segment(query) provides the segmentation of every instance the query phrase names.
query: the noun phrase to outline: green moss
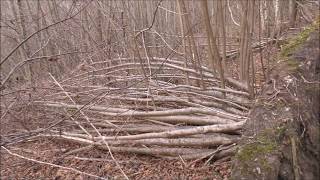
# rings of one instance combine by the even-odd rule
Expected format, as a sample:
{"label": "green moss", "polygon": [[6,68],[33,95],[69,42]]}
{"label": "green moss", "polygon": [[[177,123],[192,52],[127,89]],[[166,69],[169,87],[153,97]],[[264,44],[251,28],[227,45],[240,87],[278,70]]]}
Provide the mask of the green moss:
{"label": "green moss", "polygon": [[237,158],[242,161],[251,161],[255,159],[256,157],[266,155],[264,154],[272,153],[272,152],[277,150],[277,143],[273,137],[271,136],[274,136],[274,130],[268,129],[266,129],[258,136],[256,142],[245,145],[242,149],[237,155]]}
{"label": "green moss", "polygon": [[284,46],[280,54],[281,58],[287,58],[293,52],[303,43],[306,41],[310,34],[312,32],[318,29],[319,29],[320,21],[320,17],[318,17],[318,19],[311,25],[304,30],[298,35],[294,38],[290,40],[289,40],[288,44]]}
{"label": "green moss", "polygon": [[286,68],[286,70],[291,71],[295,71],[297,70],[299,66],[299,62],[291,58],[290,59],[291,54],[297,50],[308,38],[309,37],[311,32],[313,32],[317,30],[319,30],[320,21],[320,17],[319,16],[315,22],[306,28],[300,33],[298,35],[291,39],[283,46],[278,59],[281,59],[281,62],[284,62],[285,65],[286,66],[281,68]]}
{"label": "green moss", "polygon": [[265,170],[269,172],[272,168],[269,164],[267,160],[267,155],[271,153],[275,153],[278,152],[279,147],[275,136],[274,138],[275,132],[275,131],[271,129],[267,129],[260,133],[260,134],[255,141],[255,142],[248,144],[242,147],[242,149],[237,153],[236,157],[239,161],[241,164],[241,171],[244,175],[250,171],[249,167],[252,163],[256,162],[261,166],[259,167]]}
{"label": "green moss", "polygon": [[247,161],[251,161],[255,159],[257,157],[261,155],[264,155],[271,152],[275,150],[276,146],[276,144],[271,142],[257,142],[255,143],[249,144],[243,147],[243,149],[238,153],[237,158],[242,161],[244,162]]}
{"label": "green moss", "polygon": [[284,135],[287,129],[285,126],[280,126],[276,128],[275,133],[277,137],[280,137]]}

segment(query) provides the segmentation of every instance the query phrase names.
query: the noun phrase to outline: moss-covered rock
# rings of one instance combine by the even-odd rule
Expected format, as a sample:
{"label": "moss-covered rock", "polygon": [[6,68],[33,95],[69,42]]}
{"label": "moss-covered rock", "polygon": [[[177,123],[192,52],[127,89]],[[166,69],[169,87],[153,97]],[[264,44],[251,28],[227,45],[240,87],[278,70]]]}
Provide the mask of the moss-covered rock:
{"label": "moss-covered rock", "polygon": [[298,47],[300,47],[308,38],[311,32],[315,32],[314,31],[319,29],[320,23],[320,16],[314,23],[305,29],[295,37],[289,40],[287,44],[283,47],[280,54],[280,58],[286,58],[292,54],[292,53],[296,51]]}
{"label": "moss-covered rock", "polygon": [[256,140],[253,141],[242,146],[238,152],[235,158],[239,162],[238,167],[239,165],[239,172],[240,174],[233,176],[235,180],[239,177],[248,177],[253,178],[262,177],[262,176],[268,179],[273,177],[274,165],[275,161],[279,161],[275,158],[270,158],[270,154],[278,155],[279,151],[279,145],[277,141],[278,137],[281,133],[277,131],[270,129],[266,129],[258,136]]}
{"label": "moss-covered rock", "polygon": [[[288,41],[288,44],[283,47],[279,55],[279,65],[274,69],[272,73],[277,75],[273,82],[265,86],[261,96],[261,100],[257,101],[249,116],[250,117],[245,126],[244,134],[245,138],[241,141],[239,149],[234,158],[231,179],[239,180],[264,179],[288,179],[293,180],[297,178],[304,179],[318,179],[320,174],[319,169],[320,156],[319,133],[319,99],[320,95],[319,86],[320,58],[319,51],[319,33],[320,17],[318,20],[294,38]],[[274,95],[275,88],[280,92]],[[268,87],[272,93],[267,93]],[[289,76],[290,81],[287,80]]]}
{"label": "moss-covered rock", "polygon": [[286,44],[281,48],[281,51],[278,58],[282,64],[283,65],[280,65],[283,70],[284,68],[290,72],[294,72],[294,71],[298,70],[300,63],[296,59],[291,57],[293,53],[297,51],[301,45],[305,43],[312,32],[319,30],[320,22],[320,16],[314,23],[304,29],[303,31],[293,38],[288,40]]}

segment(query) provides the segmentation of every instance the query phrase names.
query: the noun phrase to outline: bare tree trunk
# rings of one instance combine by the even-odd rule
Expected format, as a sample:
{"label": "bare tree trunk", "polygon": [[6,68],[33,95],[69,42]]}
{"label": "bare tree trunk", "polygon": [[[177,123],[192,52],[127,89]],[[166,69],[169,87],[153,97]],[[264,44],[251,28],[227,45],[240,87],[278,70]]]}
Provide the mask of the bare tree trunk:
{"label": "bare tree trunk", "polygon": [[[182,5],[183,1],[181,0],[177,0],[178,9],[179,15],[180,24],[181,32],[181,38],[183,50],[184,57],[185,59],[185,64],[184,62],[186,69],[188,65],[187,62],[187,57],[186,59],[187,53],[187,46],[185,40],[185,26],[184,24],[185,20],[184,15],[185,17],[184,13],[185,13],[183,8]],[[188,72],[185,72],[185,78],[186,84],[190,85],[190,81],[189,77]]]}
{"label": "bare tree trunk", "polygon": [[278,37],[279,34],[281,29],[281,25],[280,12],[280,4],[279,0],[274,0],[273,4],[274,3],[275,18],[274,20],[275,24],[274,35],[276,37]]}
{"label": "bare tree trunk", "polygon": [[203,75],[201,67],[201,63],[196,45],[193,30],[191,24],[192,15],[191,17],[188,9],[187,11],[187,9],[185,4],[183,0],[181,3],[184,10],[185,13],[186,11],[186,18],[185,22],[187,31],[188,29],[189,34],[188,39],[190,50],[193,66],[193,67],[196,71],[200,73],[200,76],[201,82],[197,81],[198,86],[200,86],[204,89],[205,89],[205,85],[203,79]]}
{"label": "bare tree trunk", "polygon": [[295,23],[297,14],[297,4],[296,0],[289,0],[289,24],[290,27],[295,27]]}
{"label": "bare tree trunk", "polygon": [[[251,40],[252,36],[253,28],[253,20],[254,4],[254,0],[246,0],[241,2],[242,4],[243,11],[241,25],[241,37],[240,46],[240,79],[241,81],[246,83],[248,88],[252,90],[250,87],[250,79],[249,75],[250,69],[250,64],[252,60]],[[251,96],[253,92],[251,90]]]}
{"label": "bare tree trunk", "polygon": [[105,40],[104,39],[103,35],[104,29],[103,30],[104,26],[104,19],[100,8],[98,8],[97,16],[99,17],[97,17],[98,21],[98,26],[97,30],[98,32],[97,34],[98,38],[98,42],[101,43]]}
{"label": "bare tree trunk", "polygon": [[[8,1],[10,2],[10,6],[13,13],[14,19],[20,20],[19,19],[18,14],[17,10],[18,11],[16,7],[15,1]],[[21,48],[17,51],[18,57],[19,55],[18,61],[17,63],[21,62],[23,59],[27,59],[26,55],[23,48]],[[17,36],[18,37],[14,39],[17,43],[18,44],[21,40],[21,27],[18,23],[17,25],[16,30],[18,34]],[[28,77],[29,71],[29,69],[25,68],[23,68],[21,76],[17,79],[24,77],[26,74]]]}
{"label": "bare tree trunk", "polygon": [[[42,16],[42,13],[40,0],[37,0],[37,16],[40,17],[41,17],[41,19],[46,18]],[[44,43],[44,32],[41,32],[38,34],[39,44],[41,48],[44,44],[43,41]],[[40,30],[41,28],[41,21],[40,19],[38,20],[36,22],[37,30]],[[43,48],[41,52],[43,53],[40,53],[44,56],[48,55],[47,54],[47,49],[45,48]]]}
{"label": "bare tree trunk", "polygon": [[225,13],[225,4],[226,3],[222,4],[222,1],[217,1],[218,12],[218,17],[219,21],[218,22],[218,26],[220,27],[220,31],[222,35],[222,67],[224,70],[228,70],[226,68],[226,34]]}
{"label": "bare tree trunk", "polygon": [[216,44],[216,37],[214,36],[210,22],[209,14],[208,9],[208,5],[207,0],[203,0],[201,1],[202,5],[202,9],[204,14],[203,13],[205,20],[205,24],[208,38],[209,52],[210,57],[211,61],[211,67],[214,72],[215,66],[215,62],[217,65],[217,67],[219,71],[221,82],[221,87],[224,88],[225,88],[224,70],[223,69],[221,61],[221,58],[219,54],[218,48]]}
{"label": "bare tree trunk", "polygon": [[264,79],[265,81],[267,77],[265,67],[263,60],[263,55],[262,51],[261,38],[263,30],[263,26],[264,22],[263,17],[264,19],[261,6],[261,2],[260,0],[258,6],[259,6],[258,10],[259,8],[259,20],[258,24],[259,22],[258,32],[258,36],[260,47],[259,52],[261,67],[263,74]]}
{"label": "bare tree trunk", "polygon": [[259,3],[259,14],[260,12],[259,16],[261,20],[260,19],[261,25],[261,30],[262,34],[264,34],[266,27],[266,2],[263,0],[258,1]]}
{"label": "bare tree trunk", "polygon": [[[25,39],[27,37],[27,33],[25,21],[25,16],[22,1],[20,0],[18,0],[17,3],[19,10],[19,16],[21,28],[21,39]],[[28,64],[29,72],[29,79],[31,86],[34,86],[35,81],[34,76],[33,62],[31,62]],[[31,49],[28,42],[26,42],[25,44],[24,42],[23,48],[25,51],[27,59],[31,57]]]}

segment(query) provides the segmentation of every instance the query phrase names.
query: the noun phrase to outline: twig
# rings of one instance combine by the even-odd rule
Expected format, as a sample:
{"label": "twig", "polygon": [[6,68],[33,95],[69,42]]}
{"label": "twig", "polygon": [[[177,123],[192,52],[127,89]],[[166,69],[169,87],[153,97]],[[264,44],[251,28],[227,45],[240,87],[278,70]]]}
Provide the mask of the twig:
{"label": "twig", "polygon": [[153,14],[153,17],[152,22],[150,26],[138,32],[135,36],[136,39],[137,37],[137,36],[145,31],[146,31],[150,30],[153,26],[155,22],[157,12],[159,8],[159,7],[163,0],[160,0],[158,3],[156,8]]}
{"label": "twig", "polygon": [[306,80],[302,74],[300,72],[299,74],[301,78],[302,78],[305,83],[314,84],[320,84],[320,82],[318,81],[310,81]]}
{"label": "twig", "polygon": [[[67,97],[71,100],[73,104],[77,104],[75,102],[64,89],[58,82],[51,74],[52,73],[49,73],[50,77],[54,80],[55,84],[57,84],[60,89],[64,92]],[[88,135],[92,137],[92,135],[77,121],[71,116],[70,117],[84,132]],[[91,123],[88,117],[80,110],[79,109],[81,108],[78,108],[78,109],[82,116],[83,115],[85,117],[89,124],[91,124]],[[95,127],[92,125],[91,125],[91,126]]]}
{"label": "twig", "polygon": [[[117,166],[125,178],[125,179],[129,179],[128,177],[122,169],[120,165],[117,162],[113,155],[113,153],[112,153],[110,148],[107,142],[102,138],[103,143],[104,142],[108,149],[109,153],[111,157],[115,162]],[[77,108],[79,112],[83,115],[92,128],[93,128],[100,137],[102,137],[101,133],[99,132],[89,119],[82,111],[81,108]],[[61,89],[62,90],[63,90],[70,100],[75,104],[76,104],[75,102],[68,94],[53,76],[49,73],[49,74],[54,81]],[[94,137],[89,133],[88,133],[83,127],[83,129],[89,136]],[[81,128],[80,124],[79,125]]]}
{"label": "twig", "polygon": [[205,165],[208,164],[209,161],[211,161],[215,154],[223,150],[230,149],[228,148],[232,147],[236,145],[235,143],[230,145],[225,147],[224,147],[221,145],[214,151],[203,156],[189,163],[188,166],[189,166],[197,162],[201,161],[201,160],[206,158],[210,156],[211,156],[205,163]]}

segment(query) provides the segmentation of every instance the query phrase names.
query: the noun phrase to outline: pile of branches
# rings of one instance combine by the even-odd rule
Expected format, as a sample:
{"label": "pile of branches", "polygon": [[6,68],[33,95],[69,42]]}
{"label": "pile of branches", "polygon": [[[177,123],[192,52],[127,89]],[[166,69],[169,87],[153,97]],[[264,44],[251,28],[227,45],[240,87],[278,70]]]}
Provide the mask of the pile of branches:
{"label": "pile of branches", "polygon": [[232,155],[241,135],[240,131],[246,120],[246,115],[250,107],[249,95],[244,85],[229,77],[225,78],[228,87],[223,89],[220,85],[221,81],[214,72],[203,66],[196,69],[190,66],[185,66],[184,62],[162,58],[154,57],[150,58],[140,58],[140,62],[134,59],[122,58],[100,62],[82,63],[63,79],[58,80],[50,74],[50,87],[43,95],[32,102],[32,108],[56,119],[49,127],[37,134],[37,137],[49,137],[58,140],[68,141],[80,144],[86,147],[93,146],[113,152],[145,154],[172,159],[201,159],[211,157],[210,159],[217,159]]}

